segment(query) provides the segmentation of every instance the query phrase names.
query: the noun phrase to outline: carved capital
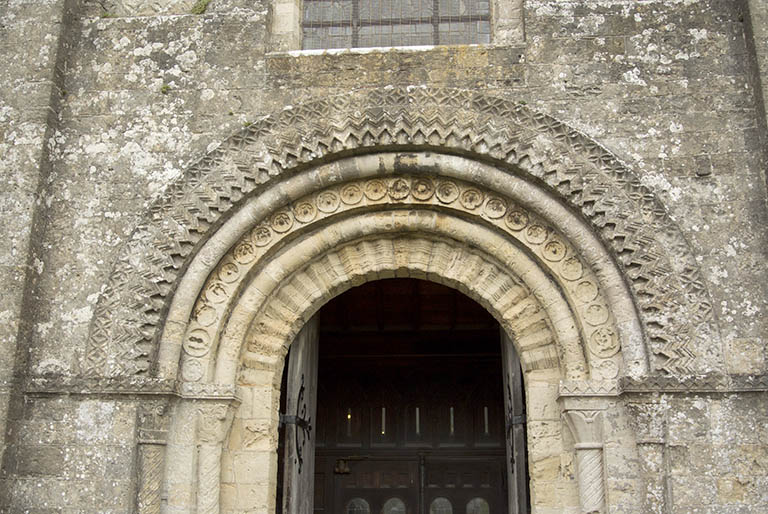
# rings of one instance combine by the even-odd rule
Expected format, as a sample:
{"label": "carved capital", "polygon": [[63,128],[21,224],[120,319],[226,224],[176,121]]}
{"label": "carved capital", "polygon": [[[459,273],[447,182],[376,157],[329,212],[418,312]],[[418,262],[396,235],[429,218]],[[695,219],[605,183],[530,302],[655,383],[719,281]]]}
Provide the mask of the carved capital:
{"label": "carved capital", "polygon": [[563,414],[565,421],[569,428],[574,438],[577,449],[584,448],[603,448],[603,436],[602,425],[603,421],[602,410],[566,410]]}
{"label": "carved capital", "polygon": [[224,440],[231,426],[232,418],[234,414],[234,409],[231,401],[224,401],[222,402],[212,402],[203,404],[198,407],[198,443],[202,445],[220,445]]}
{"label": "carved capital", "polygon": [[168,400],[147,401],[140,404],[137,413],[138,439],[139,444],[166,444],[167,434],[170,417],[168,413]]}

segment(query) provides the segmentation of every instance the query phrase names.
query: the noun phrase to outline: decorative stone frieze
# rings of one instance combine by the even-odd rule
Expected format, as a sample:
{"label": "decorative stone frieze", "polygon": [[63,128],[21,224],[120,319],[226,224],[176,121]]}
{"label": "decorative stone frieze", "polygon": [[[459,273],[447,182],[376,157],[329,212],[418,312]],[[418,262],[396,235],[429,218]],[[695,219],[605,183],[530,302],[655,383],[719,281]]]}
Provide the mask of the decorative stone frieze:
{"label": "decorative stone frieze", "polygon": [[[582,134],[549,117],[517,103],[483,93],[462,90],[394,87],[308,102],[260,119],[191,166],[181,179],[169,187],[128,242],[97,305],[83,368],[90,375],[152,374],[165,313],[178,286],[178,278],[210,236],[209,228],[231,215],[248,199],[256,197],[274,182],[298,175],[315,163],[333,161],[342,155],[403,148],[468,155],[479,162],[491,162],[501,171],[543,185],[552,196],[578,213],[599,237],[627,277],[644,324],[646,343],[657,357],[661,371],[688,376],[696,371],[696,347],[703,345],[714,328],[709,297],[687,243],[658,200],[623,164]],[[593,354],[603,358],[619,351],[612,332],[596,329],[589,338]],[[557,242],[549,242],[548,256],[574,278],[581,273],[579,263],[564,257]],[[284,212],[270,220],[267,226],[274,235],[291,230],[289,213]],[[479,195],[467,190],[457,198],[465,210],[480,213]],[[315,211],[335,210],[342,200],[329,194],[320,197]],[[435,193],[439,201],[451,200],[454,194],[447,185]],[[531,226],[523,237],[534,242],[544,235]],[[409,194],[397,183],[386,194],[397,196]],[[253,244],[266,241],[267,232],[260,227]],[[487,204],[491,216],[501,211],[499,202]],[[353,201],[360,195],[351,190],[344,193],[347,201]],[[303,206],[303,220],[313,215],[313,207]],[[135,263],[128,255],[145,254],[147,258]],[[429,187],[421,184],[417,195],[429,195]],[[599,320],[603,314],[594,310],[584,314]],[[373,183],[368,194],[382,194]],[[317,178],[330,183],[333,176]],[[407,170],[407,158],[400,166]]]}
{"label": "decorative stone frieze", "polygon": [[[479,220],[532,253],[566,291],[570,308],[583,331],[590,351],[586,357],[593,376],[603,379],[615,379],[620,369],[618,332],[595,273],[563,235],[535,213],[510,199],[461,181],[405,175],[395,178],[365,180],[338,185],[295,200],[292,205],[277,207],[273,213],[266,213],[253,229],[245,233],[211,273],[194,308],[183,342],[183,379],[192,384],[203,380],[203,369],[209,369],[210,353],[223,329],[222,323],[232,310],[230,299],[239,297],[248,280],[254,280],[254,270],[275,268],[288,269],[283,265],[264,262],[272,257],[274,250],[298,238],[310,239],[310,223],[319,223],[326,232],[341,224],[345,213],[354,213],[361,222],[370,223],[371,232],[413,232],[418,225],[414,209],[436,209],[452,216],[476,212]],[[500,268],[490,274],[495,265],[486,262],[473,268],[486,275],[466,282],[488,281],[486,289],[496,296],[510,289],[517,289],[517,302],[532,302],[529,315],[523,308],[518,315],[531,316],[542,310],[531,291],[522,282],[494,283],[494,276],[505,276]],[[304,273],[300,283],[280,287],[288,293],[278,296],[292,306],[321,293],[322,285]],[[348,275],[351,263],[372,270],[385,265],[391,244],[384,242],[381,250],[357,257],[335,272],[338,277]],[[425,266],[433,260],[431,274],[437,277],[441,272],[439,247],[424,240]],[[401,226],[389,219],[399,204],[408,208],[408,221]],[[537,335],[540,341],[558,339],[556,335],[543,336],[549,330],[544,324]],[[383,225],[371,215],[387,208]],[[440,222],[445,226],[451,218],[443,215]],[[432,217],[432,210],[425,210],[427,216]],[[432,231],[428,222],[423,230]],[[308,248],[316,246],[311,243],[304,244]],[[266,336],[257,336],[262,342]]]}

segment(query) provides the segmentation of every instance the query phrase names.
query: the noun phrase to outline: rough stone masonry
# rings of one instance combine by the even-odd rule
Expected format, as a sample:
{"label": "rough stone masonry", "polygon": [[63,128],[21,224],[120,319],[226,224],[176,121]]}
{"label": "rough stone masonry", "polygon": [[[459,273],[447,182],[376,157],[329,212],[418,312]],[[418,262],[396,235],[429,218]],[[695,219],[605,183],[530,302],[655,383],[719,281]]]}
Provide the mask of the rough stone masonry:
{"label": "rough stone masonry", "polygon": [[498,320],[521,359],[527,403],[527,450],[532,513],[746,513],[768,511],[768,243],[766,89],[768,77],[768,0],[529,0],[491,2],[491,44],[477,45],[301,51],[300,3],[271,0],[181,0],[7,0],[0,13],[0,153],[4,236],[0,242],[0,453],[0,513],[270,513],[278,510],[278,410],[285,353],[304,324],[323,304],[355,284],[394,276],[426,279],[452,286],[480,303]]}

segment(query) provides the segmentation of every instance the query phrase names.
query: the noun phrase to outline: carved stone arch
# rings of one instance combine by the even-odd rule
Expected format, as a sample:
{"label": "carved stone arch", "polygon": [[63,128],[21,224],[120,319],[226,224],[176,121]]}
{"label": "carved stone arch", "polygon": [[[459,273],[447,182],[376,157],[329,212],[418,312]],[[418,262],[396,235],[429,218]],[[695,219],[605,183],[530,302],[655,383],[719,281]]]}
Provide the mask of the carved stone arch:
{"label": "carved stone arch", "polygon": [[[402,152],[348,157],[296,174],[243,205],[221,225],[190,264],[176,291],[161,342],[160,371],[182,379],[181,391],[212,397],[237,389],[244,403],[234,416],[231,436],[203,445],[195,434],[185,430],[197,399],[182,399],[174,412],[165,476],[169,501],[184,511],[215,512],[220,500],[227,505],[248,494],[256,485],[236,478],[227,482],[226,459],[241,458],[261,469],[274,469],[277,401],[284,355],[298,329],[323,303],[355,284],[391,276],[412,276],[437,281],[464,291],[492,312],[512,338],[524,367],[542,387],[555,392],[562,384],[587,384],[585,391],[610,397],[618,394],[614,378],[624,366],[619,341],[631,359],[644,351],[637,314],[626,284],[607,253],[582,220],[563,207],[549,194],[492,166],[454,155]],[[590,448],[577,448],[586,469],[585,504],[603,506],[603,470],[589,465],[602,455],[601,440],[589,440]],[[553,394],[540,400],[543,412],[560,412]],[[593,403],[589,419],[598,419],[607,402],[600,398]],[[270,474],[258,488],[262,495],[273,489],[275,478]],[[572,481],[563,485],[576,495],[581,485]],[[541,453],[531,452],[535,466]],[[242,504],[247,511],[256,504]],[[175,370],[182,354],[180,372]]]}
{"label": "carved stone arch", "polygon": [[[404,231],[436,232],[432,226],[420,226],[416,208],[442,216],[440,226],[467,233],[463,239],[492,252],[511,252],[516,245],[533,257],[529,269],[542,269],[565,295],[565,306],[578,329],[563,329],[560,339],[566,341],[565,332],[582,334],[585,341],[603,337],[604,341],[621,343],[627,367],[625,373],[635,377],[647,372],[647,358],[637,314],[625,283],[608,255],[580,220],[520,179],[504,176],[499,170],[455,156],[413,153],[405,154],[383,154],[346,158],[318,168],[309,175],[333,175],[337,180],[326,188],[302,174],[280,185],[281,194],[266,192],[275,201],[250,201],[211,238],[179,284],[179,289],[168,314],[159,359],[160,376],[175,377],[182,344],[197,347],[189,353],[204,355],[209,364],[200,364],[199,369],[183,379],[199,381],[210,366],[210,347],[215,349],[226,318],[233,311],[227,299],[240,299],[253,271],[277,266],[277,253],[296,241],[311,249],[314,241],[309,235],[314,231],[334,243],[345,239],[344,218],[355,217],[352,226],[365,226],[364,215],[406,209],[412,219],[398,221]],[[563,365],[581,368],[582,379],[586,371],[584,357],[563,359]],[[592,364],[599,361],[580,341],[572,341]],[[596,378],[615,378],[618,368],[609,365]],[[393,225],[377,227],[375,217],[368,229],[391,233]],[[303,257],[313,252],[300,248],[291,255]],[[495,191],[486,187],[507,178]],[[470,229],[462,228],[467,218],[473,221]],[[494,236],[476,239],[483,230]],[[607,332],[600,328],[605,322],[613,327]],[[400,163],[406,156],[410,166],[403,168]],[[477,174],[484,179],[466,182]]]}
{"label": "carved stone arch", "polygon": [[[277,432],[276,405],[284,355],[298,329],[326,300],[357,284],[391,276],[410,276],[440,282],[464,291],[493,313],[512,337],[525,369],[543,386],[556,391],[561,378],[584,382],[596,368],[585,369],[586,352],[591,352],[591,363],[597,357],[620,359],[615,347],[603,356],[600,347],[582,348],[588,328],[573,318],[583,318],[585,310],[574,309],[566,298],[568,286],[545,271],[536,254],[521,241],[493,228],[492,224],[464,218],[443,208],[431,209],[429,201],[399,204],[403,190],[391,187],[408,176],[391,176],[387,200],[339,213],[344,190],[356,182],[341,183],[339,197],[323,200],[324,189],[315,196],[316,201],[334,205],[327,218],[314,218],[304,231],[299,230],[265,254],[262,263],[255,252],[259,225],[235,245],[219,263],[197,301],[195,313],[208,306],[210,292],[228,304],[218,325],[210,312],[202,323],[190,322],[184,340],[184,355],[180,375],[186,381],[219,387],[235,385],[244,400],[223,455],[232,452],[258,468],[273,469],[274,452],[260,441]],[[218,468],[203,468],[202,449],[193,434],[180,443],[170,443],[166,474],[169,501],[189,508],[216,505],[220,494],[224,503],[233,504],[255,485],[235,479],[218,489],[216,479],[227,475]],[[586,467],[589,484],[565,483],[566,490],[584,490],[587,504],[603,508],[603,468]],[[190,484],[175,484],[171,478],[190,471],[178,469],[179,463],[192,464],[197,483],[209,485],[205,494],[198,488],[193,504],[187,496]],[[279,216],[290,211],[280,209],[265,217],[288,234],[297,222],[287,223]],[[177,410],[174,426],[183,427],[190,410],[182,404]],[[559,411],[553,395],[537,400],[547,412]],[[590,449],[601,463],[602,440],[590,440]],[[221,291],[210,286],[234,283],[243,276],[243,286]],[[240,508],[273,510],[274,504],[241,504]],[[221,338],[218,346],[202,331],[209,326]],[[608,396],[617,394],[615,386],[598,381]],[[598,413],[606,407],[604,397],[591,407]],[[268,492],[275,484],[268,481],[259,486]],[[450,197],[460,196],[463,189],[456,186]],[[593,277],[586,268],[578,278]],[[612,321],[602,326],[617,331]],[[244,443],[249,438],[259,438],[259,443]],[[248,269],[235,270],[236,262]],[[411,187],[424,177],[411,180]],[[595,463],[593,455],[584,462]],[[355,191],[356,202],[363,201]],[[252,245],[247,253],[242,246]],[[195,452],[200,453],[195,467]],[[302,205],[302,197],[293,206]]]}
{"label": "carved stone arch", "polygon": [[[624,276],[639,311],[647,343],[654,357],[651,367],[668,373],[691,374],[699,370],[696,358],[714,328],[709,297],[685,239],[660,202],[640,183],[639,178],[597,143],[552,118],[513,101],[474,91],[417,87],[400,87],[369,90],[305,102],[257,120],[190,167],[159,199],[123,249],[96,309],[82,368],[89,375],[156,375],[157,344],[163,330],[174,330],[165,320],[181,276],[190,272],[194,256],[210,267],[215,262],[201,249],[222,224],[239,213],[244,202],[257,197],[263,204],[281,197],[280,185],[296,176],[325,185],[337,180],[333,173],[324,175],[312,170],[346,156],[386,150],[429,151],[465,156],[477,163],[486,163],[510,178],[517,178],[558,200],[561,205],[576,213],[600,240]],[[276,198],[261,194],[269,189]]]}

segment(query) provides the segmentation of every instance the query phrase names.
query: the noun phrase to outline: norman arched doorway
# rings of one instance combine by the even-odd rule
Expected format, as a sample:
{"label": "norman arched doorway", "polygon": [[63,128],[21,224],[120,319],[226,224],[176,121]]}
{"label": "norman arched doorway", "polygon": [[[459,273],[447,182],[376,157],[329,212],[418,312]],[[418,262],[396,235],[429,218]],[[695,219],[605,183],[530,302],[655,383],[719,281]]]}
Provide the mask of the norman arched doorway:
{"label": "norman arched doorway", "polygon": [[[483,306],[513,339],[525,378],[532,510],[549,512],[621,510],[629,482],[639,488],[633,433],[627,426],[620,381],[646,377],[651,369],[691,373],[699,367],[694,350],[705,342],[710,303],[687,244],[663,206],[635,175],[597,143],[545,115],[504,99],[470,91],[408,87],[368,91],[291,106],[248,126],[190,168],[150,210],[119,257],[96,311],[81,369],[89,376],[136,378],[170,393],[167,447],[139,446],[140,503],[169,513],[272,512],[276,509],[278,412],[284,359],[300,330],[325,303],[349,289],[367,282],[396,277],[424,279],[457,289]],[[631,469],[623,477],[605,473],[606,465],[621,459]]]}
{"label": "norman arched doorway", "polygon": [[[171,309],[168,323],[158,358],[161,369],[177,369],[185,390],[196,395],[177,403],[169,432],[174,434],[167,448],[165,479],[169,499],[184,512],[274,511],[277,506],[277,443],[280,384],[285,357],[306,322],[329,300],[358,285],[392,277],[424,279],[457,289],[484,307],[498,321],[520,358],[530,408],[527,414],[531,507],[559,510],[578,504],[587,512],[598,511],[605,505],[603,413],[615,408],[621,418],[622,406],[610,400],[618,395],[615,377],[648,365],[642,346],[638,346],[640,327],[625,284],[600,245],[578,219],[539,189],[493,168],[461,157],[426,153],[388,153],[346,158],[308,171],[310,177],[334,176],[328,186],[301,175],[285,182],[242,209],[219,229],[178,289],[184,291],[204,275],[197,297],[177,294]],[[227,249],[209,272],[205,260],[226,245]],[[296,494],[308,502],[293,512],[311,513],[311,496]],[[621,450],[632,441],[616,439]]]}
{"label": "norman arched doorway", "polygon": [[412,279],[387,279],[358,286],[331,300],[304,328],[292,346],[283,380],[281,462],[279,512],[304,512],[307,497],[314,498],[314,513],[445,513],[528,513],[523,394],[520,365],[513,346],[507,341],[495,319],[485,309],[456,290],[428,281]]}

